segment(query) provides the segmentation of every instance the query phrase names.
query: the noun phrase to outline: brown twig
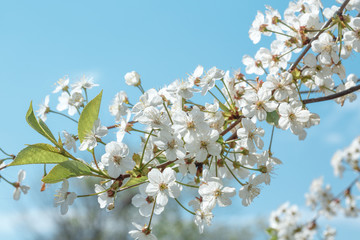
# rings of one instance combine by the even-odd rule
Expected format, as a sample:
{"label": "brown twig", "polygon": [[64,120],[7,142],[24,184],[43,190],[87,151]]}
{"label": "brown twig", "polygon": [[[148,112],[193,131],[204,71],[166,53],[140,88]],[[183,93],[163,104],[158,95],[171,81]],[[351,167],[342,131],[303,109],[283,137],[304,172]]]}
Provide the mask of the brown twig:
{"label": "brown twig", "polygon": [[5,165],[1,167],[0,168],[0,172],[3,168],[4,169],[9,165]]}
{"label": "brown twig", "polygon": [[232,123],[229,127],[220,133],[221,136],[223,136],[233,129],[235,126],[241,122],[242,118],[244,118],[244,116],[240,116],[236,121]]}
{"label": "brown twig", "polygon": [[357,85],[341,92],[326,96],[317,98],[308,99],[301,101],[304,103],[302,104],[307,104],[312,103],[325,101],[335,99],[343,96],[356,91],[359,90],[360,90],[360,85]]}

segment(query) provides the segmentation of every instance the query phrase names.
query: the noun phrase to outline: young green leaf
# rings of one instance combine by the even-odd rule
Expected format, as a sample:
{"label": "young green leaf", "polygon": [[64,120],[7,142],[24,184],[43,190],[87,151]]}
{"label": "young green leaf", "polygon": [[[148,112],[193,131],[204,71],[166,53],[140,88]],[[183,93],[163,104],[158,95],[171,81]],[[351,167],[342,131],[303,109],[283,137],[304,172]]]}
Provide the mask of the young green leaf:
{"label": "young green leaf", "polygon": [[272,112],[269,112],[267,113],[266,122],[272,125],[273,125],[277,126],[278,124],[278,122],[280,117],[276,110]]}
{"label": "young green leaf", "polygon": [[51,164],[60,163],[66,161],[68,161],[68,158],[60,154],[59,150],[56,148],[50,145],[46,144],[34,144],[36,145],[31,145],[21,150],[14,160],[9,166],[21,165],[30,164],[42,164],[47,163]]}
{"label": "young green leaf", "polygon": [[140,177],[131,177],[121,188],[129,187],[130,186],[144,182],[148,179],[147,176],[144,176]]}
{"label": "young green leaf", "polygon": [[42,180],[45,183],[54,183],[62,181],[63,179],[67,179],[73,177],[83,176],[87,176],[92,174],[90,169],[86,164],[79,161],[70,160],[65,162],[60,163],[53,168]]}
{"label": "young green leaf", "polygon": [[94,125],[94,123],[98,118],[100,107],[102,96],[102,90],[97,96],[86,105],[81,114],[79,119],[78,130],[78,135],[80,142],[83,142],[84,138],[85,138],[86,134],[90,132]]}
{"label": "young green leaf", "polygon": [[41,119],[37,120],[34,114],[33,108],[32,106],[32,102],[31,102],[28,110],[26,116],[26,120],[29,125],[36,131],[42,135],[56,145],[57,145],[57,142],[55,138],[48,127],[47,126]]}

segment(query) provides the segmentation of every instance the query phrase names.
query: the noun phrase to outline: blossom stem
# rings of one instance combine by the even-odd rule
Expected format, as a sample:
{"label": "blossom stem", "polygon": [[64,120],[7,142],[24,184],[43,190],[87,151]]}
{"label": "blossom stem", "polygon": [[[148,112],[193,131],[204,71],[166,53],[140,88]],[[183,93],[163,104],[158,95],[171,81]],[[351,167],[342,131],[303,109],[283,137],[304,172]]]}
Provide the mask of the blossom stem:
{"label": "blossom stem", "polygon": [[343,22],[346,26],[348,28],[352,31],[355,32],[355,30],[348,24],[349,23]]}
{"label": "blossom stem", "polygon": [[272,130],[270,142],[269,147],[269,153],[271,153],[271,150],[273,138],[274,133],[275,125],[273,125]]}
{"label": "blossom stem", "polygon": [[84,195],[77,195],[77,198],[85,197],[94,196],[107,192],[109,190],[105,190],[97,193],[88,194]]}
{"label": "blossom stem", "polygon": [[141,185],[149,181],[144,181],[139,183],[126,187],[122,188],[117,191],[118,192],[133,188],[134,187]]}
{"label": "blossom stem", "polygon": [[[296,82],[294,83],[297,90],[300,101],[303,102],[300,91],[300,90]],[[304,104],[305,103],[303,103],[303,104]]]}
{"label": "blossom stem", "polygon": [[282,35],[290,38],[293,37],[284,33],[279,32],[267,29],[264,31],[269,32],[273,32],[271,33]]}
{"label": "blossom stem", "polygon": [[149,134],[144,145],[143,152],[142,150],[142,155],[140,161],[140,166],[142,166],[142,162],[145,154],[146,147],[150,138],[151,134],[152,133],[154,129],[152,129]]}
{"label": "blossom stem", "polygon": [[154,200],[154,202],[151,215],[150,218],[149,223],[147,228],[150,229],[151,224],[153,215],[154,214],[155,204],[156,206],[156,202],[157,196]]}
{"label": "blossom stem", "polygon": [[[222,95],[229,107],[230,109],[231,107],[231,106],[226,97],[218,86],[215,84],[215,86],[220,93]],[[230,94],[229,95],[230,97]]]}
{"label": "blossom stem", "polygon": [[299,48],[297,47],[294,48],[283,54],[277,57],[280,58],[281,58],[286,55],[292,52],[297,49]]}
{"label": "blossom stem", "polygon": [[[256,171],[261,171],[261,169],[256,169],[247,167],[241,164],[238,165],[241,167],[249,170]],[[226,156],[224,154],[223,157],[224,157],[230,161],[233,162],[235,162]]]}
{"label": "blossom stem", "polygon": [[7,153],[1,148],[0,147],[0,151],[4,154],[12,158],[14,156]]}
{"label": "blossom stem", "polygon": [[139,86],[135,86],[142,92],[140,93],[144,94],[144,91],[141,85],[137,85]]}
{"label": "blossom stem", "polygon": [[185,210],[189,213],[193,215],[197,215],[196,214],[185,207],[176,199],[178,198],[174,198],[177,203]]}
{"label": "blossom stem", "polygon": [[280,23],[287,27],[291,30],[295,32],[297,31],[295,29],[284,22],[282,20],[278,19],[279,23]]}
{"label": "blossom stem", "polygon": [[244,78],[243,81],[244,81],[252,88],[257,92],[257,89],[251,84],[246,80]]}
{"label": "blossom stem", "polygon": [[147,135],[151,136],[149,135],[157,137],[157,135],[153,134],[152,133],[153,129],[150,133],[148,132],[147,132],[133,128],[131,128],[131,131],[140,132],[140,133],[149,134]]}
{"label": "blossom stem", "polygon": [[165,151],[166,150],[163,150],[161,151],[154,157],[141,167],[141,170],[145,168],[149,163],[155,159]]}
{"label": "blossom stem", "polygon": [[241,140],[242,139],[231,139],[233,140],[225,141],[224,144],[227,144]]}
{"label": "blossom stem", "polygon": [[57,114],[65,117],[71,120],[76,123],[78,123],[78,121],[62,113],[56,111],[50,110],[49,111],[49,112]]}
{"label": "blossom stem", "polygon": [[165,102],[163,102],[163,105],[167,113],[169,118],[172,125],[174,124],[172,120],[171,116],[166,105],[165,106]]}
{"label": "blossom stem", "polygon": [[199,188],[199,186],[192,185],[186,184],[178,181],[174,181],[177,183],[181,185],[193,188]]}
{"label": "blossom stem", "polygon": [[85,100],[87,104],[88,102],[88,97],[87,90],[88,89],[84,88],[83,87],[85,95]]}
{"label": "blossom stem", "polygon": [[0,163],[4,162],[6,160],[14,159],[11,157],[7,157],[9,158],[0,159]]}
{"label": "blossom stem", "polygon": [[224,163],[227,168],[231,174],[240,185],[244,186],[245,184],[242,183],[235,175],[231,170],[227,164],[225,160]]}
{"label": "blossom stem", "polygon": [[[208,92],[220,103],[222,102],[209,90]],[[228,107],[227,110],[229,110]],[[225,104],[224,106],[226,107]]]}
{"label": "blossom stem", "polygon": [[6,182],[15,187],[14,183],[11,182],[1,175],[0,174],[0,178],[4,179],[5,181]]}
{"label": "blossom stem", "polygon": [[92,149],[91,154],[92,152],[93,159],[96,166],[99,171],[100,171],[100,169],[97,162],[94,149]]}
{"label": "blossom stem", "polygon": [[221,80],[224,86],[231,101],[234,106],[235,104],[232,98],[229,90],[226,84],[225,83],[224,79],[222,78]]}

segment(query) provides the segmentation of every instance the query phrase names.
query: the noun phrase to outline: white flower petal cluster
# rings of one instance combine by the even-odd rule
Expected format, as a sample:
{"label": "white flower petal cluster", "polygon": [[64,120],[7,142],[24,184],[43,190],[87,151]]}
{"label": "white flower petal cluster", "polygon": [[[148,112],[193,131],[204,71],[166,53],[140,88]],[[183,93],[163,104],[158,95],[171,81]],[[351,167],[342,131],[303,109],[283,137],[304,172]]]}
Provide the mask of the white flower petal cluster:
{"label": "white flower petal cluster", "polygon": [[146,188],[145,192],[150,196],[154,197],[159,205],[164,206],[168,203],[168,197],[175,198],[179,197],[180,193],[182,189],[180,185],[176,181],[175,171],[171,168],[167,168],[162,172],[157,169],[152,169],[148,174],[149,183]]}
{"label": "white flower petal cluster", "polygon": [[26,177],[26,173],[25,170],[20,170],[18,173],[18,181],[14,184],[15,188],[13,195],[13,199],[15,200],[19,200],[20,198],[21,192],[25,193],[23,194],[27,194],[27,193],[30,188],[29,186],[23,185],[21,183],[25,178]]}
{"label": "white flower petal cluster", "polygon": [[129,156],[129,150],[127,145],[123,143],[113,141],[107,144],[106,143],[105,149],[106,153],[101,157],[101,161],[103,165],[108,167],[107,171],[110,176],[114,178],[118,178],[121,174],[125,174],[127,170],[132,170],[135,165],[135,164]]}
{"label": "white flower petal cluster", "polygon": [[137,230],[131,230],[129,233],[130,236],[136,240],[157,240],[156,236],[155,235],[151,233],[151,229],[146,225],[142,226],[138,224],[133,222],[132,224],[134,225]]}
{"label": "white flower petal cluster", "polygon": [[116,94],[114,99],[112,105],[109,106],[109,110],[111,114],[111,115],[115,116],[116,121],[119,122],[121,121],[122,117],[122,116],[131,114],[130,113],[130,111],[128,108],[126,104],[128,104],[128,97],[126,93],[127,92],[121,91],[120,92]]}
{"label": "white flower petal cluster", "polygon": [[140,76],[136,71],[132,71],[132,72],[125,73],[127,74],[124,76],[126,84],[130,86],[139,86],[141,83]]}
{"label": "white flower petal cluster", "polygon": [[55,194],[54,205],[55,207],[60,206],[60,211],[62,215],[65,215],[68,211],[68,206],[73,204],[73,203],[77,197],[76,193],[72,192],[68,192],[69,184],[67,180],[65,179],[64,178],[61,189],[58,190],[56,196]]}
{"label": "white flower petal cluster", "polygon": [[50,110],[49,103],[50,99],[48,98],[51,96],[47,95],[45,98],[44,103],[40,104],[40,108],[37,111],[37,115],[41,120],[45,122],[47,119],[47,114],[48,114]]}
{"label": "white flower petal cluster", "polygon": [[105,136],[106,134],[107,136],[108,131],[107,127],[101,125],[100,119],[97,119],[94,123],[94,125],[92,129],[85,137],[79,148],[80,151],[91,150],[97,146],[97,138],[100,138]]}
{"label": "white flower petal cluster", "polygon": [[98,198],[98,202],[100,206],[100,208],[105,208],[106,206],[106,210],[109,211],[113,209],[114,208],[114,204],[116,193],[114,190],[110,189],[111,186],[113,182],[111,181],[109,182],[107,182],[104,186],[97,184],[95,184],[95,191],[97,194]]}
{"label": "white flower petal cluster", "polygon": [[[145,217],[149,217],[154,209],[154,214],[158,215],[162,213],[165,207],[161,205],[157,202],[155,202],[155,198],[152,196],[148,196],[146,193],[147,184],[144,184],[139,187],[139,193],[135,195],[132,199],[132,203],[134,206],[139,208],[139,212],[141,216]],[[155,203],[155,208],[154,206]]]}
{"label": "white flower petal cluster", "polygon": [[67,92],[62,92],[62,94],[58,97],[59,102],[56,108],[59,111],[63,111],[67,109],[68,109],[68,114],[71,116],[75,115],[78,111],[78,109],[82,106],[84,102],[84,98],[82,94],[82,93],[77,90],[73,90],[70,94]]}
{"label": "white flower petal cluster", "polygon": [[75,153],[76,151],[76,141],[74,137],[66,131],[65,130],[63,131],[62,132],[65,139],[64,144],[66,149],[70,150],[72,149]]}
{"label": "white flower petal cluster", "polygon": [[334,155],[331,160],[331,164],[334,170],[334,175],[338,177],[342,177],[345,170],[348,167],[357,172],[360,170],[359,162],[360,156],[360,137],[356,137],[349,146],[342,150],[338,150]]}
{"label": "white flower petal cluster", "polygon": [[[246,76],[239,69],[232,72],[213,67],[207,70],[200,65],[185,79],[178,79],[158,90],[153,88],[146,91],[142,88],[140,76],[136,71],[129,72],[124,76],[126,84],[137,87],[142,93],[137,103],[130,105],[127,93],[123,91],[118,92],[109,107],[110,114],[115,117],[115,123],[108,127],[102,126],[99,119],[95,121],[93,128],[82,141],[79,147],[81,151],[94,149],[111,128],[116,130],[116,141],[111,140],[105,144],[105,149],[100,162],[94,161],[90,167],[109,181],[94,185],[100,208],[114,209],[116,194],[123,188],[139,186],[139,193],[132,198],[132,204],[139,209],[140,215],[145,218],[162,213],[170,199],[174,198],[182,207],[180,196],[183,188],[197,189],[194,198],[189,204],[193,209],[194,221],[201,233],[210,225],[214,215],[212,211],[217,206],[222,207],[231,206],[231,197],[238,194],[244,206],[248,206],[260,195],[262,187],[269,184],[277,166],[281,161],[273,156],[271,149],[272,134],[268,150],[264,150],[265,127],[259,127],[266,122],[279,129],[289,130],[301,140],[306,139],[306,129],[320,123],[320,116],[306,108],[314,91],[325,97],[357,86],[358,82],[354,74],[347,75],[342,60],[351,56],[353,52],[360,52],[360,19],[345,11],[342,16],[336,15],[339,6],[324,7],[320,0],[298,0],[290,3],[283,14],[267,5],[264,13],[258,11],[249,31],[249,36],[253,43],[258,43],[262,36],[275,36],[269,48],[262,47],[252,56],[246,55],[241,58],[245,67],[244,72],[253,76]],[[345,197],[345,206],[341,206],[334,199],[330,186],[323,187],[322,178],[314,181],[306,197],[308,206],[320,209],[320,214],[333,217],[340,208],[348,216],[357,216],[359,212],[355,197],[349,192]],[[298,225],[298,208],[287,204],[271,215],[271,226],[279,239],[312,239],[315,233],[314,227]],[[90,78],[83,77],[79,82],[70,85],[67,77],[60,79],[54,92],[61,92],[57,107],[58,111],[68,110],[68,115],[72,116],[81,112],[87,102],[87,90],[97,86]],[[336,153],[332,160],[335,173],[341,177],[348,164],[354,171],[359,171],[360,140],[358,139],[348,148]],[[77,195],[68,192],[68,183],[65,179],[55,203],[61,206],[61,212],[65,213]],[[142,132],[140,150],[132,155],[127,145],[122,143],[125,133]],[[134,239],[156,239],[149,226],[134,224],[136,229],[129,232]],[[63,130],[64,139],[64,150],[76,149],[76,137]],[[39,107],[38,115],[44,122],[50,109],[47,95],[44,104]],[[352,93],[335,99],[338,104],[356,100],[356,94]],[[307,45],[310,52],[298,62],[293,57]],[[318,35],[319,30],[324,26],[322,14],[335,23]],[[196,93],[214,97],[211,102],[197,102]],[[23,188],[20,184],[24,177],[24,172],[16,186],[14,197],[18,199]],[[346,8],[350,11],[359,9],[359,0],[352,0]],[[228,181],[234,180],[241,185],[239,190],[228,185]],[[146,179],[132,186],[127,186],[127,180]],[[335,234],[330,230],[324,233],[329,239]]]}
{"label": "white flower petal cluster", "polygon": [[291,205],[287,202],[282,205],[275,211],[271,212],[269,223],[270,221],[270,227],[275,233],[276,238],[280,240],[292,239],[296,240],[301,239],[313,239],[318,230],[315,227],[309,226],[306,224],[302,224],[300,221],[301,218],[298,207],[295,205],[289,206]]}
{"label": "white flower petal cluster", "polygon": [[98,84],[94,84],[93,81],[93,77],[88,77],[84,75],[83,75],[79,81],[72,84],[72,87],[74,91],[81,91],[83,89],[90,89],[94,87],[99,86]]}

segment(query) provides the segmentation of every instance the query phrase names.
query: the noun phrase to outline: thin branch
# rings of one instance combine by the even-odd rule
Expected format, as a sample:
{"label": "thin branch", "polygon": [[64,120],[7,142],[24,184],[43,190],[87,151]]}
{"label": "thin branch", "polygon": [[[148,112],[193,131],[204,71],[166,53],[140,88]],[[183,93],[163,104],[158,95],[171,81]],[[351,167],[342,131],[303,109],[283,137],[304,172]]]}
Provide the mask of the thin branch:
{"label": "thin branch", "polygon": [[232,123],[229,127],[220,133],[221,136],[223,136],[233,129],[235,126],[241,122],[242,118],[244,118],[244,116],[240,116],[236,121]]}
{"label": "thin branch", "polygon": [[350,93],[354,92],[358,90],[360,90],[360,85],[356,86],[355,86],[341,92],[337,93],[322,97],[309,99],[303,100],[303,104],[306,104],[319,102],[326,101],[338,98],[346,95]]}

